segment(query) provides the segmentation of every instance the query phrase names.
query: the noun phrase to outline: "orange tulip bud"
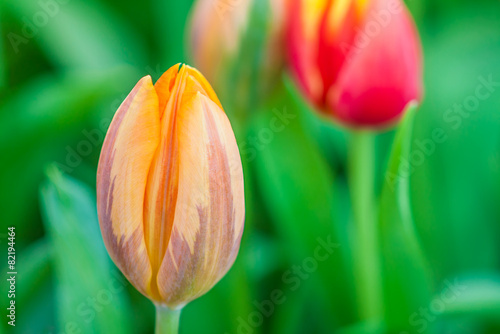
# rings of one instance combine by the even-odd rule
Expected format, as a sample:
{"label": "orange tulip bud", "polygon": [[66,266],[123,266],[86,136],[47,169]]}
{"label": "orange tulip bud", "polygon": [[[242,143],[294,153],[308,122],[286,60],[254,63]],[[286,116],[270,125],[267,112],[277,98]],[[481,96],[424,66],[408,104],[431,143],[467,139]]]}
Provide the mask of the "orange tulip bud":
{"label": "orange tulip bud", "polygon": [[422,91],[422,82],[421,47],[417,31],[411,16],[401,0],[292,0],[287,25],[287,52],[291,69],[301,89],[314,105],[342,123],[352,126],[378,127],[393,123],[399,119],[407,104],[412,101],[421,99]]}
{"label": "orange tulip bud", "polygon": [[203,72],[216,88],[228,93],[232,97],[237,96],[244,104],[263,97],[271,91],[278,80],[285,61],[284,46],[284,36],[285,0],[267,0],[263,1],[247,0],[199,0],[195,3],[191,16],[191,26],[189,38],[191,55],[194,63]]}
{"label": "orange tulip bud", "polygon": [[140,80],[116,112],[105,139],[100,157],[97,176],[97,204],[101,231],[108,251],[114,262],[137,289],[155,303],[173,308],[179,308],[210,290],[230,269],[238,253],[244,222],[243,174],[239,152],[231,126],[213,89],[197,70],[185,65],[176,65],[163,74],[154,86],[149,75]]}

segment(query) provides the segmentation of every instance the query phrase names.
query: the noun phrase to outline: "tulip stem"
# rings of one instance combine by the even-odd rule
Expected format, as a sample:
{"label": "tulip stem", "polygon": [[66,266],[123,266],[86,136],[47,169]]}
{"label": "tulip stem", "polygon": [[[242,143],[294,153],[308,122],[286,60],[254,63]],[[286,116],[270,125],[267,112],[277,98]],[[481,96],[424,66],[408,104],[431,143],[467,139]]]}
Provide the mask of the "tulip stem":
{"label": "tulip stem", "polygon": [[376,318],[380,315],[382,304],[381,280],[377,222],[377,209],[375,203],[375,151],[374,134],[367,131],[358,131],[353,134],[349,155],[349,179],[354,223],[355,239],[353,254],[355,259],[354,268],[360,317],[365,320]]}
{"label": "tulip stem", "polygon": [[179,322],[181,311],[181,309],[173,310],[166,306],[160,305],[156,305],[156,319],[155,334],[178,334],[179,326]]}

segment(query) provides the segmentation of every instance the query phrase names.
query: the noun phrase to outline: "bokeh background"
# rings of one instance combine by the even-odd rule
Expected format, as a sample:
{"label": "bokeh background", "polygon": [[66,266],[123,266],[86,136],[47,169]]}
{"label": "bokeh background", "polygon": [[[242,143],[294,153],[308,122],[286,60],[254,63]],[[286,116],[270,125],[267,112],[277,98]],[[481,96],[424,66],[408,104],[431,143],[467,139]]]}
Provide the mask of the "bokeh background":
{"label": "bokeh background", "polygon": [[[365,320],[358,314],[364,298],[353,293],[358,278],[353,269],[352,218],[346,174],[350,132],[315,114],[302,99],[285,71],[282,76],[284,94],[241,116],[226,107],[244,157],[247,210],[246,227],[238,259],[228,275],[210,293],[186,306],[181,317],[181,333],[339,333],[344,334],[381,333],[500,334],[500,2],[495,0],[407,0],[423,41],[425,70],[425,98],[415,117],[410,138],[402,139],[407,155],[399,164],[409,164],[409,202],[413,217],[410,225],[395,212],[401,191],[386,191],[392,174],[386,173],[395,130],[377,136],[377,189],[381,195],[380,249],[381,276],[372,278],[384,293],[379,317]],[[154,0],[136,1],[98,0],[2,0],[0,15],[1,42],[0,47],[0,204],[1,220],[2,278],[7,271],[7,226],[16,226],[17,279],[16,292],[17,319],[15,329],[7,325],[5,310],[8,304],[6,279],[2,279],[0,297],[2,313],[1,333],[152,333],[155,307],[126,281],[107,256],[100,234],[95,207],[95,176],[100,149],[108,123],[121,102],[141,76],[149,74],[156,80],[166,69],[179,62],[191,63],[186,47],[186,30],[191,1]],[[271,119],[284,112],[292,114],[281,131],[268,132]],[[314,250],[330,240],[335,245],[326,261],[317,261]],[[474,99],[481,84],[491,94],[483,100]],[[445,135],[443,141],[428,144],[436,129]],[[468,104],[470,111],[459,113],[454,107]]]}

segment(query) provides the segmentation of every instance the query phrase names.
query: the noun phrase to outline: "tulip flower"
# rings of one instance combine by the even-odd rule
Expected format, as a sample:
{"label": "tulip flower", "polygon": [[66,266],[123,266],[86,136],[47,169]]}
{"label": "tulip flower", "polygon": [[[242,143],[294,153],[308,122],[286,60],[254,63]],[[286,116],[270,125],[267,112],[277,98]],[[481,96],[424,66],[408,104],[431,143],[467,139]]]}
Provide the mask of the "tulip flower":
{"label": "tulip flower", "polygon": [[114,262],[136,289],[155,303],[160,309],[179,310],[187,303],[209,291],[230,269],[238,253],[244,222],[243,174],[239,152],[230,123],[214,91],[202,75],[195,69],[185,65],[176,65],[163,74],[154,86],[149,76],[142,78],[117,110],[106,136],[100,157],[97,176],[97,206],[102,235],[107,249]]}
{"label": "tulip flower", "polygon": [[194,5],[191,15],[191,26],[189,36],[189,50],[195,65],[202,71],[218,90],[223,91],[228,99],[237,96],[242,105],[248,108],[248,104],[264,98],[271,92],[278,81],[285,62],[284,43],[284,36],[285,0],[266,0],[262,1],[250,0],[227,1],[223,0],[198,0]]}
{"label": "tulip flower", "polygon": [[354,127],[365,127],[376,128],[392,124],[398,121],[408,103],[415,100],[420,100],[422,93],[422,82],[421,47],[417,31],[411,16],[401,0],[292,0],[287,23],[287,51],[290,68],[300,88],[314,106],[343,124]]}

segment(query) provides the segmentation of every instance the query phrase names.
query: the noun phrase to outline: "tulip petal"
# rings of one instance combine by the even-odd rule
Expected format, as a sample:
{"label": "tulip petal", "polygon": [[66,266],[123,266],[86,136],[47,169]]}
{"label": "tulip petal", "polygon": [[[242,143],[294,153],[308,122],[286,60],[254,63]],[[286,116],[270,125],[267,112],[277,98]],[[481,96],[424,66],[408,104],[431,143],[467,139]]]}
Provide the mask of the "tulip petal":
{"label": "tulip petal", "polygon": [[238,0],[237,4],[218,0],[200,0],[195,3],[190,19],[190,52],[193,58],[194,64],[213,82],[219,79],[220,72],[224,71],[230,57],[237,55],[241,37],[246,30],[249,20],[249,14],[254,1],[250,0]]}
{"label": "tulip petal", "polygon": [[176,80],[177,74],[179,71],[179,64],[171,67],[158,79],[154,86],[159,100],[159,115],[161,119],[166,108],[167,103],[174,88]]}
{"label": "tulip petal", "polygon": [[144,206],[145,210],[144,219],[144,226],[146,245],[150,259],[153,272],[153,278],[151,282],[152,299],[159,301],[160,297],[157,286],[156,276],[167,248],[176,212],[176,206],[178,189],[179,167],[179,140],[178,136],[179,110],[187,101],[200,93],[215,101],[219,107],[220,103],[211,87],[199,72],[185,65],[176,65],[169,69],[158,81],[155,85],[159,98],[159,104],[163,110],[161,114],[161,141],[153,160],[148,178]]}
{"label": "tulip petal", "polygon": [[[422,70],[420,45],[416,28],[406,7],[401,2],[400,13],[392,13],[386,27],[380,27],[379,32],[365,41],[363,47],[359,47],[342,69],[336,84],[329,92],[328,102],[336,117],[346,123],[356,125],[369,125],[376,126],[387,125],[398,119],[408,102],[420,99],[422,93],[421,80]],[[369,13],[377,13],[390,7],[389,3],[397,0],[376,0],[372,5]],[[374,25],[373,15],[367,14],[362,31],[366,31],[369,24]]]}
{"label": "tulip petal", "polygon": [[319,104],[322,109],[326,103],[328,90],[336,81],[340,71],[344,63],[355,35],[355,31],[354,27],[358,24],[359,20],[358,10],[353,0],[342,0],[340,1],[333,1],[325,12],[325,16],[321,24],[317,52],[317,62],[321,76],[323,90],[322,90]]}
{"label": "tulip petal", "polygon": [[323,94],[323,84],[321,74],[317,65],[319,36],[318,32],[323,20],[325,10],[330,4],[332,0],[291,0],[289,6],[289,12],[287,26],[287,34],[286,38],[289,66],[294,69],[293,73],[302,90],[308,95],[315,104],[320,105]]}
{"label": "tulip petal", "polygon": [[152,268],[151,295],[152,300],[160,301],[160,297],[157,286],[156,277],[168,244],[175,214],[175,205],[177,200],[179,169],[178,156],[179,152],[176,127],[178,120],[178,106],[183,104],[183,98],[182,91],[186,75],[185,67],[172,66],[159,80],[154,87],[158,92],[160,106],[164,106],[161,115],[160,143],[154,155],[149,174],[145,193],[144,210],[144,227],[145,239]]}
{"label": "tulip petal", "polygon": [[145,243],[143,227],[143,214],[144,196],[147,178],[153,156],[159,143],[160,133],[159,125],[158,98],[150,77],[146,76],[140,80],[119,108],[114,117],[107,134],[102,148],[97,175],[97,205],[101,230],[108,252],[116,264],[134,286],[145,295],[149,294],[149,288],[152,272]]}
{"label": "tulip petal", "polygon": [[229,269],[236,258],[243,229],[244,215],[243,178],[240,156],[229,121],[219,105],[203,94],[199,92],[186,98],[177,114],[178,159],[179,171],[177,201],[174,221],[167,250],[157,277],[158,287],[162,302],[171,307],[178,307],[206,293]]}
{"label": "tulip petal", "polygon": [[180,84],[181,74],[185,72],[189,75],[185,79],[190,81],[190,84],[185,86],[184,89],[187,89],[186,94],[193,94],[200,90],[205,95],[218,104],[222,110],[222,106],[217,96],[208,82],[198,71],[184,64],[177,64],[171,67],[167,72],[165,72],[155,84],[155,88],[159,97],[160,113],[160,117],[162,117],[173,89]]}

